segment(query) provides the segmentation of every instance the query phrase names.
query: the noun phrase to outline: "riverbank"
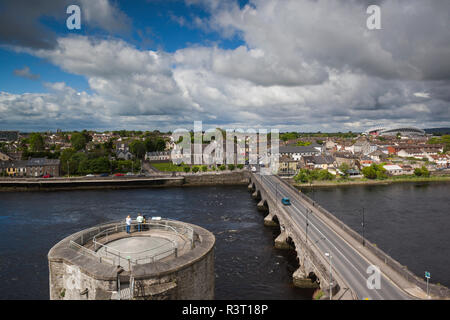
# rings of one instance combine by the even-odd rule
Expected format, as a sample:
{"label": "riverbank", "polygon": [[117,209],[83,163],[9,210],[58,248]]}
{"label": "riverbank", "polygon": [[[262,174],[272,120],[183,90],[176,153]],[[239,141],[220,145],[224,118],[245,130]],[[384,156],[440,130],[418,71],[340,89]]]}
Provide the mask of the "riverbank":
{"label": "riverbank", "polygon": [[446,175],[442,176],[419,177],[411,176],[393,177],[383,180],[372,180],[364,178],[356,179],[341,180],[323,181],[314,181],[312,184],[308,183],[298,183],[292,178],[285,178],[288,182],[298,188],[326,187],[348,186],[349,185],[353,186],[362,185],[388,185],[396,183],[415,182],[450,182],[450,175]]}
{"label": "riverbank", "polygon": [[204,173],[169,176],[137,177],[129,177],[87,178],[83,177],[67,178],[35,179],[26,179],[22,178],[16,179],[6,179],[0,180],[0,192],[17,191],[47,191],[70,190],[118,189],[137,188],[185,187],[196,186],[223,185],[247,185],[247,175],[246,171],[234,171],[236,172],[214,173]]}

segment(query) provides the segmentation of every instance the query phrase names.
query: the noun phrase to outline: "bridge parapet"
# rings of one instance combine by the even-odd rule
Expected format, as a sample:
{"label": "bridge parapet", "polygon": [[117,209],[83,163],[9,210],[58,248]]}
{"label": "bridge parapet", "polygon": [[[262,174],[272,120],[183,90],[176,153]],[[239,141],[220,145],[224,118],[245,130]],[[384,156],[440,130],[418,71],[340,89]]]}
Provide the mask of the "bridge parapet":
{"label": "bridge parapet", "polygon": [[[293,222],[289,214],[283,207],[278,204],[274,195],[266,190],[260,180],[256,175],[251,175],[250,178],[249,190],[254,191],[252,195],[255,199],[258,193],[260,200],[258,204],[259,207],[266,203],[269,212],[264,220],[264,225],[273,227],[276,226],[280,228],[280,234],[275,240],[275,247],[282,249],[289,249],[293,247],[289,242],[293,243],[299,262],[299,268],[293,273],[293,285],[304,288],[321,288],[327,295],[330,287],[328,263],[323,253],[311,241],[307,241],[306,233]],[[351,291],[343,279],[333,271],[332,288],[332,293],[334,298],[338,298],[345,294],[347,298],[356,296]]]}
{"label": "bridge parapet", "polygon": [[[425,292],[427,289],[427,284],[424,279],[420,278],[386,253],[381,249],[362,237],[361,235],[348,226],[319,204],[301,192],[293,186],[281,178],[277,179],[292,190],[304,201],[315,207],[315,213],[317,213],[329,220],[339,228],[342,230],[341,235],[344,234],[350,237],[358,243],[363,243],[364,239],[364,248],[365,252],[370,254],[374,257],[382,262],[379,266],[381,271],[394,277],[397,278],[401,277],[403,283],[408,283],[408,287],[416,286]],[[430,296],[435,298],[446,299],[450,299],[450,289],[442,285],[430,284],[429,283],[428,288]]]}

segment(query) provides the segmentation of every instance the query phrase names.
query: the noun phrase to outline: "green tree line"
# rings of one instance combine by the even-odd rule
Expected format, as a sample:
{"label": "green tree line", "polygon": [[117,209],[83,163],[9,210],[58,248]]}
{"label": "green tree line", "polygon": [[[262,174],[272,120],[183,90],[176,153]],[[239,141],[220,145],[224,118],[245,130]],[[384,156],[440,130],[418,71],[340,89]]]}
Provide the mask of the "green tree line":
{"label": "green tree line", "polygon": [[99,174],[104,173],[125,173],[133,171],[135,172],[140,170],[140,160],[110,160],[105,156],[96,157],[82,152],[78,152],[74,149],[65,149],[61,154],[60,161],[61,159],[61,170],[63,175],[69,174],[74,175]]}

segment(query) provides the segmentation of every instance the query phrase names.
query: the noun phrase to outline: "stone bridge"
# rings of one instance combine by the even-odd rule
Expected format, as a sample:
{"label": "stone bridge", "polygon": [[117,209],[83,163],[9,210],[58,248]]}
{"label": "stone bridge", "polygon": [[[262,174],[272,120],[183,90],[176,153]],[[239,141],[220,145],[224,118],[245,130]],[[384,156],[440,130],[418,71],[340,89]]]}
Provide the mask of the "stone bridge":
{"label": "stone bridge", "polygon": [[[257,203],[258,209],[265,214],[264,225],[279,228],[279,234],[275,241],[275,248],[295,250],[299,267],[293,274],[293,282],[295,286],[306,288],[320,288],[327,298],[338,299],[375,299],[379,300],[422,299],[432,298],[441,299],[448,299],[450,295],[447,287],[430,284],[428,295],[426,290],[427,286],[424,280],[416,276],[405,267],[336,218],[336,217],[279,177],[272,175],[264,175],[257,173],[250,173],[248,189]],[[289,198],[292,205],[285,205],[280,201],[285,197]]]}
{"label": "stone bridge", "polygon": [[[254,199],[258,201],[257,206],[259,211],[265,214],[264,223],[265,226],[277,228],[279,230],[279,234],[274,243],[275,248],[285,250],[295,250],[299,267],[293,274],[293,284],[298,287],[303,288],[320,288],[327,296],[330,288],[330,278],[329,265],[325,258],[317,255],[314,244],[307,240],[306,233],[306,229],[302,229],[292,221],[290,216],[281,203],[275,200],[279,195],[273,194],[265,188],[256,175],[251,175],[248,188],[251,192]],[[333,276],[332,287],[332,294],[335,295],[339,292],[339,297],[344,296],[346,299],[353,298],[347,286],[343,281],[339,281]]]}

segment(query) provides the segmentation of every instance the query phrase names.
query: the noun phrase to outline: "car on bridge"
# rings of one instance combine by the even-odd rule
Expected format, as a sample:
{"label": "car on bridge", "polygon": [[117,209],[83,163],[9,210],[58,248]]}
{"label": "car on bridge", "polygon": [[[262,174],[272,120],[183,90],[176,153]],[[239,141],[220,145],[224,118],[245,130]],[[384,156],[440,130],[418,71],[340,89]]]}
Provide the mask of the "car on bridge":
{"label": "car on bridge", "polygon": [[290,199],[286,197],[283,197],[285,198],[281,198],[283,199],[281,200],[284,205],[291,205]]}

